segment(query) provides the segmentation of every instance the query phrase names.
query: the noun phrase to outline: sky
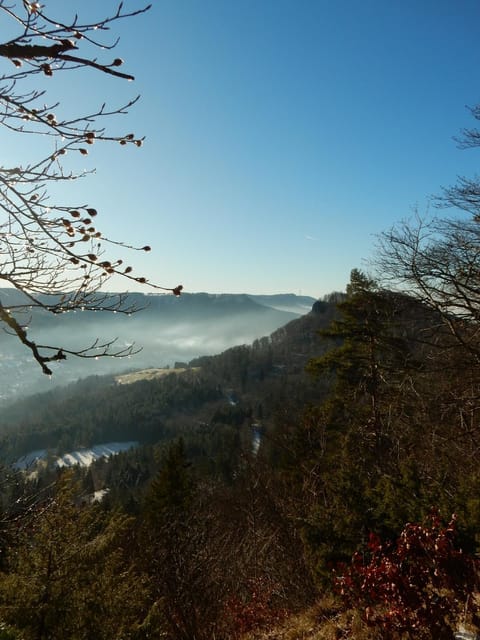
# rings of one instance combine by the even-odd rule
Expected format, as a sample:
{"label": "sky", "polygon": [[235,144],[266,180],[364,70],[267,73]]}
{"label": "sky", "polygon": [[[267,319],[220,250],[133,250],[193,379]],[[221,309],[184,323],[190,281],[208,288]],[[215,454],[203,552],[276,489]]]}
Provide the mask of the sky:
{"label": "sky", "polygon": [[[99,104],[120,105],[140,93],[140,101],[112,127],[146,137],[143,147],[95,146],[85,162],[86,170],[96,168],[96,173],[68,186],[70,198],[86,200],[99,210],[99,226],[107,235],[137,245],[151,244],[153,251],[130,256],[137,273],[163,286],[184,285],[186,291],[268,294],[289,292],[316,297],[345,288],[352,267],[367,269],[377,235],[417,211],[426,214],[431,197],[461,175],[475,175],[480,155],[474,150],[458,150],[454,138],[463,127],[475,126],[467,107],[480,102],[480,37],[480,4],[475,0],[155,0],[150,12],[112,27],[112,40],[116,33],[121,39],[112,56],[125,59],[123,70],[136,76],[133,83],[109,77],[91,70],[80,72],[77,78],[53,79],[47,89],[70,109]],[[85,19],[106,15],[115,2],[43,0],[46,7],[75,12]],[[136,0],[125,0],[126,9],[143,6]],[[110,286],[115,290],[130,286],[114,279]],[[13,158],[19,146],[8,150]]]}

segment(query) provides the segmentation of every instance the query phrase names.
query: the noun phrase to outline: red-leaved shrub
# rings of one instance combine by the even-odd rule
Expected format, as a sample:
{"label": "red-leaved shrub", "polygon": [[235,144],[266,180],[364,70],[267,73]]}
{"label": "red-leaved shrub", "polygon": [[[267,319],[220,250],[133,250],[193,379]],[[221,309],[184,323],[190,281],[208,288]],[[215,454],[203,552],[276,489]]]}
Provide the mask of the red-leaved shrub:
{"label": "red-leaved shrub", "polygon": [[394,638],[405,634],[409,637],[435,639],[453,636],[452,629],[466,607],[474,620],[478,607],[476,601],[472,596],[477,591],[478,561],[458,548],[457,539],[456,519],[453,515],[448,525],[443,524],[437,512],[433,511],[423,524],[407,523],[395,544],[383,544],[378,536],[371,534],[365,553],[355,553],[350,566],[342,565],[335,574],[335,586],[349,607],[360,609],[364,622],[382,630],[382,638]]}
{"label": "red-leaved shrub", "polygon": [[253,630],[273,626],[284,620],[288,613],[286,609],[280,605],[280,601],[278,585],[267,578],[257,578],[249,580],[244,597],[232,596],[226,601],[226,613],[232,628],[237,637]]}

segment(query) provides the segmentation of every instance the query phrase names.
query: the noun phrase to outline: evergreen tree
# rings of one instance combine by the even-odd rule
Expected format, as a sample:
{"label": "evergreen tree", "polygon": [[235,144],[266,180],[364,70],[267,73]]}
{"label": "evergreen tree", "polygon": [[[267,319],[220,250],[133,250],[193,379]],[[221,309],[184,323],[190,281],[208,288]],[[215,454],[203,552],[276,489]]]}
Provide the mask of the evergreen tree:
{"label": "evergreen tree", "polygon": [[[350,554],[369,531],[383,527],[383,513],[376,501],[385,502],[385,496],[376,489],[386,476],[397,478],[401,475],[398,465],[398,451],[405,434],[398,418],[397,406],[407,403],[403,382],[405,377],[414,375],[418,369],[405,312],[407,301],[401,296],[378,289],[376,283],[358,270],[353,270],[345,299],[338,304],[340,315],[322,335],[332,341],[333,346],[325,355],[310,361],[309,370],[330,380],[330,393],[316,414],[316,427],[322,436],[316,439],[317,449],[311,452],[307,470],[315,469],[315,486],[310,488],[310,503],[305,520],[305,540],[314,565],[321,573],[333,561]],[[388,505],[389,510],[395,510],[395,499],[393,503]]]}
{"label": "evergreen tree", "polygon": [[71,474],[61,474],[53,496],[37,503],[29,516],[20,520],[21,525],[15,545],[8,557],[8,567],[0,575],[0,619],[17,628],[25,640],[89,640],[94,637],[103,640],[120,637],[133,637],[144,606],[143,600],[144,594],[141,577],[134,568],[128,553],[132,522],[120,513],[107,514],[97,507],[88,506],[80,501],[77,487],[71,483]]}

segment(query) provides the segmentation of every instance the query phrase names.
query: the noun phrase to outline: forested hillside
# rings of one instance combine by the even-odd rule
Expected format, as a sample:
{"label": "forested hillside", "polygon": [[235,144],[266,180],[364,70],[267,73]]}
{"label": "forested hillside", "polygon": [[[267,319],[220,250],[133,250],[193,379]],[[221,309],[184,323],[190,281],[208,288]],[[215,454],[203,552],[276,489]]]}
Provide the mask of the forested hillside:
{"label": "forested hillside", "polygon": [[208,424],[242,425],[257,420],[270,421],[279,407],[304,402],[315,396],[318,385],[305,372],[305,367],[311,355],[322,353],[328,344],[317,336],[317,331],[327,326],[335,311],[335,303],[317,302],[314,311],[286,325],[269,336],[256,340],[252,344],[231,348],[216,356],[198,358],[190,362],[187,369],[182,368],[166,370],[167,374],[149,381],[145,379],[131,384],[121,384],[122,378],[113,376],[92,376],[64,388],[26,398],[5,408],[2,413],[0,434],[3,438],[1,451],[4,460],[12,460],[33,449],[48,448],[54,453],[63,453],[70,449],[110,440],[138,440],[145,445],[174,437],[185,430],[198,430]]}
{"label": "forested hillside", "polygon": [[[480,106],[473,81],[480,17],[478,2],[286,1],[79,2],[0,0],[0,122],[2,153],[0,173],[0,640],[480,640],[480,177],[473,150],[480,148]],[[457,146],[468,151],[458,163],[451,152],[451,135],[458,129]]]}
{"label": "forested hillside", "polygon": [[[341,638],[451,637],[460,624],[472,629],[477,625],[476,566],[480,520],[477,450],[477,397],[480,372],[474,356],[457,339],[471,337],[472,328],[412,297],[387,290],[355,269],[346,292],[316,302],[311,312],[253,344],[192,361],[186,370],[174,370],[156,379],[120,384],[113,378],[89,378],[64,390],[14,405],[2,413],[3,497],[3,560],[0,578],[0,614],[8,638],[156,637],[160,633],[171,639],[259,637],[270,628],[276,637]],[[84,468],[61,471],[52,464],[55,454],[109,440],[136,440],[140,446]],[[43,447],[50,449],[50,460],[25,474],[12,471],[8,464],[26,451]],[[128,607],[121,606],[122,593],[129,593]]]}
{"label": "forested hillside", "polygon": [[[38,344],[46,344],[52,341],[71,345],[81,350],[94,344],[101,345],[114,340],[111,347],[129,357],[101,358],[102,348],[95,349],[91,359],[76,358],[66,353],[66,361],[54,362],[51,366],[53,375],[49,378],[39,372],[38,368],[15,337],[7,332],[0,333],[0,355],[2,362],[0,373],[0,402],[3,406],[15,398],[65,385],[92,374],[105,375],[124,372],[128,370],[149,367],[173,366],[175,362],[184,362],[198,356],[216,354],[232,346],[250,343],[308,312],[315,299],[291,294],[271,296],[259,296],[227,294],[183,293],[181,297],[135,293],[125,294],[99,294],[90,301],[95,309],[95,300],[113,309],[107,314],[80,308],[70,313],[60,313],[52,317],[47,310],[28,307],[28,298],[14,289],[0,288],[0,298],[20,323],[32,325],[32,338]],[[120,313],[116,308],[120,299],[126,312]]]}

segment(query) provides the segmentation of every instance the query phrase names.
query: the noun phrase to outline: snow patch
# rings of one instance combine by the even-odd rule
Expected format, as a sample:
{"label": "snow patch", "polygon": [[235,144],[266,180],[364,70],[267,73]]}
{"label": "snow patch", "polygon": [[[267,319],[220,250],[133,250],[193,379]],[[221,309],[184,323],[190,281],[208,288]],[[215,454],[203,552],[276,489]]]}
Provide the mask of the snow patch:
{"label": "snow patch", "polygon": [[12,466],[15,470],[19,470],[24,471],[34,466],[41,460],[45,459],[47,456],[47,450],[43,449],[39,449],[31,452],[23,456],[16,461]]}
{"label": "snow patch", "polygon": [[126,451],[134,447],[138,446],[138,442],[132,441],[127,442],[115,442],[97,445],[87,449],[81,449],[64,455],[60,457],[55,461],[55,465],[60,468],[78,465],[84,467],[88,467],[95,461],[101,458],[108,458],[121,452]]}
{"label": "snow patch", "polygon": [[98,490],[93,493],[91,497],[91,502],[93,503],[97,502],[101,502],[105,496],[109,493],[109,489],[105,487],[105,489]]}
{"label": "snow patch", "polygon": [[[138,441],[129,441],[125,442],[113,442],[95,445],[93,447],[81,449],[65,454],[59,457],[54,461],[54,465],[59,468],[64,468],[78,465],[82,467],[88,467],[95,461],[101,458],[108,458],[119,453],[138,446]],[[47,450],[37,450],[25,455],[20,458],[12,465],[14,469],[24,471],[32,468],[39,462],[46,459],[48,454]]]}

